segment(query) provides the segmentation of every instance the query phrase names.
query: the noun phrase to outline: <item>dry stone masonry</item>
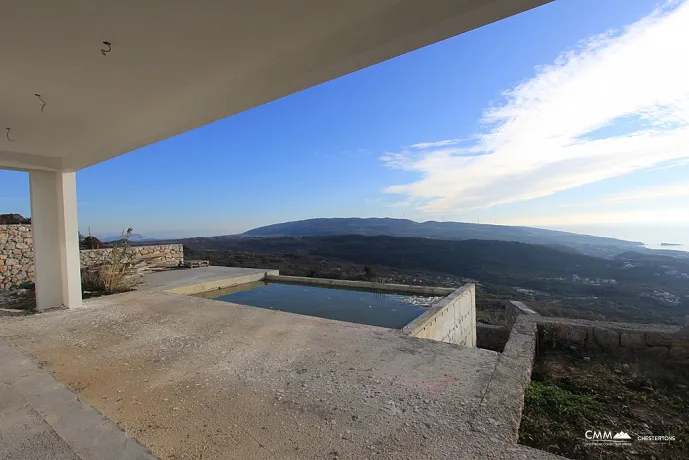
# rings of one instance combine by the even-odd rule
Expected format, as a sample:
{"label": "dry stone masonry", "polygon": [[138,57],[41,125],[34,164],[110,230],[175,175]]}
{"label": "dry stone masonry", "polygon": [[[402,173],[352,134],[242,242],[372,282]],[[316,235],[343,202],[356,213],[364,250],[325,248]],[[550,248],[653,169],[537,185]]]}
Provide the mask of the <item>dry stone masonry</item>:
{"label": "dry stone masonry", "polygon": [[[133,248],[135,258],[139,258],[145,260],[149,260],[153,263],[172,267],[182,265],[183,261],[183,245],[179,244],[170,244],[168,245],[138,246]],[[106,248],[101,249],[80,250],[80,258],[82,267],[86,267],[99,264],[106,261],[112,249]]]}
{"label": "dry stone masonry", "polygon": [[[33,242],[30,224],[14,224],[10,225],[0,225],[0,291],[34,280]],[[140,246],[132,248],[136,258],[147,261],[152,265],[173,267],[183,265],[183,246],[179,244]],[[107,260],[109,254],[112,250],[108,248],[103,249],[85,250],[80,251],[81,267],[86,267],[101,263]]]}
{"label": "dry stone masonry", "polygon": [[0,225],[0,290],[8,289],[13,286],[21,284],[33,280],[34,274],[33,247],[33,242],[31,234],[31,224],[27,225]]}

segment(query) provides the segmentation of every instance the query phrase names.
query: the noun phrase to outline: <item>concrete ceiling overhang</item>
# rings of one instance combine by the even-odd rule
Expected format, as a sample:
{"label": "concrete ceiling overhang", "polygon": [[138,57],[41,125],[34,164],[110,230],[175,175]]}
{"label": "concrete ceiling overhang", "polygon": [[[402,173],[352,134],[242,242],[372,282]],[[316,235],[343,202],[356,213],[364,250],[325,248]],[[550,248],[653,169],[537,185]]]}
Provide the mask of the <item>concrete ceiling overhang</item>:
{"label": "concrete ceiling overhang", "polygon": [[23,0],[4,4],[0,16],[0,168],[21,169],[77,170],[419,48],[543,4],[551,0],[262,0],[233,1],[211,0]]}

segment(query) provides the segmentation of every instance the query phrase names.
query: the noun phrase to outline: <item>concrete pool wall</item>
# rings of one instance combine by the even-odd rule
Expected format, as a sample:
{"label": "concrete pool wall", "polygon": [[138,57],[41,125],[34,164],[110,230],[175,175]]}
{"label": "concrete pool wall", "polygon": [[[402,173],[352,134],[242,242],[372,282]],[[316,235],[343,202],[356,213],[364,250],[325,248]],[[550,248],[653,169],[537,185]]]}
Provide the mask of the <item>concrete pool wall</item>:
{"label": "concrete pool wall", "polygon": [[455,290],[449,295],[406,326],[402,329],[403,333],[413,337],[429,339],[449,343],[457,344],[469,347],[476,347],[476,317],[475,284],[469,283]]}

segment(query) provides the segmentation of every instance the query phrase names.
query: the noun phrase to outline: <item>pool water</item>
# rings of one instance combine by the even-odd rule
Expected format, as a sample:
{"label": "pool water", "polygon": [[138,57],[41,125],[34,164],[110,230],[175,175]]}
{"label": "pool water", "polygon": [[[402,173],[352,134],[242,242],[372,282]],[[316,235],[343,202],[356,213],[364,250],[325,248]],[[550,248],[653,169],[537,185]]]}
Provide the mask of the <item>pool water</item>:
{"label": "pool water", "polygon": [[267,283],[260,281],[222,290],[212,291],[198,295],[206,298],[263,308],[350,322],[400,329],[425,312],[437,297],[428,297],[412,296],[337,288],[316,287],[296,284]]}

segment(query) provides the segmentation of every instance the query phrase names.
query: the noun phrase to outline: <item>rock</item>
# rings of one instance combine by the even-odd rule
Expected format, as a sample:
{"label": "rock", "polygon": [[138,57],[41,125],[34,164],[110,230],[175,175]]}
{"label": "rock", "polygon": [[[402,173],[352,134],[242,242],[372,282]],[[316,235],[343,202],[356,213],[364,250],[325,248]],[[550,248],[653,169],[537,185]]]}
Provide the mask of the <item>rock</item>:
{"label": "rock", "polygon": [[599,327],[594,327],[593,331],[595,343],[602,348],[610,350],[615,349],[619,347],[620,339],[618,332],[610,329]]}
{"label": "rock", "polygon": [[624,331],[620,333],[620,342],[621,346],[626,348],[633,349],[642,349],[646,347],[646,338],[644,332],[628,331]]}
{"label": "rock", "polygon": [[623,370],[625,371],[629,371],[630,367],[629,364],[625,363],[622,366]]}
{"label": "rock", "polygon": [[584,359],[583,360],[587,362],[590,362],[591,360],[591,358],[586,356],[582,358]]}
{"label": "rock", "polygon": [[672,339],[672,333],[650,332],[646,332],[646,345],[649,347],[669,347],[671,343]]}

